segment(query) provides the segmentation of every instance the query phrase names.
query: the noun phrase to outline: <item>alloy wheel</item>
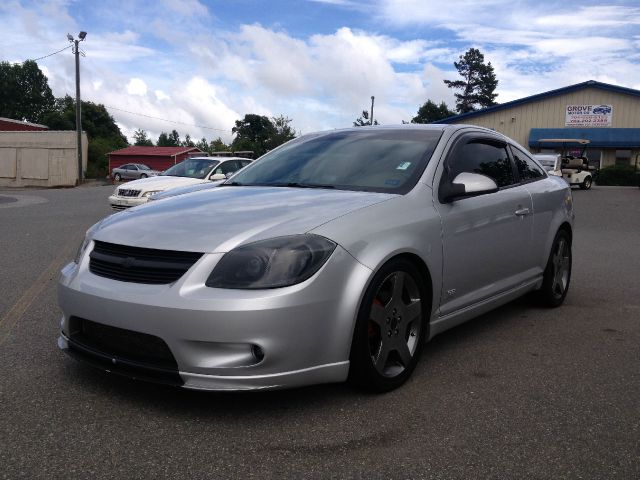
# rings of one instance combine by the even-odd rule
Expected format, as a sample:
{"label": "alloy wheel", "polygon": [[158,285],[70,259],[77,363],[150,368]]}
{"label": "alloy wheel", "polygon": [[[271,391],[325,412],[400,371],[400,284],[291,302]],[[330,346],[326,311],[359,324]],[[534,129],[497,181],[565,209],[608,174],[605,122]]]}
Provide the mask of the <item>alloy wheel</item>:
{"label": "alloy wheel", "polygon": [[397,271],[388,275],[381,283],[374,297],[371,307],[368,326],[369,353],[374,367],[379,374],[385,377],[396,377],[408,368],[417,350],[422,326],[422,301],[419,288],[412,276],[403,271]]}
{"label": "alloy wheel", "polygon": [[570,255],[569,244],[565,238],[560,238],[557,244],[552,258],[553,270],[553,276],[552,291],[555,297],[559,298],[563,296],[568,285],[570,272]]}

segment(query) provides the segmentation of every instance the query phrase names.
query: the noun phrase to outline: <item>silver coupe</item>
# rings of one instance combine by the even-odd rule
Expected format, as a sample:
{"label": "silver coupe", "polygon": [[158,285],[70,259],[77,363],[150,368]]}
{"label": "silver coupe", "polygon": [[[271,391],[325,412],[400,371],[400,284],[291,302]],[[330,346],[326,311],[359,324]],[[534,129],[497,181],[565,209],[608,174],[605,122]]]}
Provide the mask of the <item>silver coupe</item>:
{"label": "silver coupe", "polygon": [[494,131],[466,125],[405,125],[394,127],[366,127],[309,134],[290,141],[239,172],[221,186],[142,205],[105,218],[88,231],[75,259],[63,269],[59,285],[59,301],[63,314],[58,346],[74,357],[108,372],[192,389],[229,390],[278,388],[344,380],[375,391],[389,391],[409,379],[425,343],[435,335],[531,291],[541,304],[555,308],[564,301],[570,283],[573,210],[570,188],[560,177],[549,176],[522,146]]}

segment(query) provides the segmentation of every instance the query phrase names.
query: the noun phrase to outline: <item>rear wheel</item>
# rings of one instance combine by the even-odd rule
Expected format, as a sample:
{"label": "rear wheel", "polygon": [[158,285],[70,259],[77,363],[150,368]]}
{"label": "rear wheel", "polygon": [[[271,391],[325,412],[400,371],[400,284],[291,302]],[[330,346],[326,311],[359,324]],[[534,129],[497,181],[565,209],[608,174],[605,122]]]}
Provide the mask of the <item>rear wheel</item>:
{"label": "rear wheel", "polygon": [[121,175],[119,173],[115,173],[117,174],[114,174],[114,180],[117,182],[121,181]]}
{"label": "rear wheel", "polygon": [[375,391],[382,392],[391,390],[400,386],[408,379],[415,367],[424,342],[430,308],[430,299],[426,291],[424,279],[416,267],[406,260],[398,259],[389,262],[376,274],[365,294],[357,319],[351,351],[349,379],[350,383]]}
{"label": "rear wheel", "polygon": [[542,286],[538,293],[539,300],[542,305],[553,308],[561,305],[565,298],[570,284],[572,263],[571,242],[568,233],[564,230],[560,230],[556,235],[544,273]]}
{"label": "rear wheel", "polygon": [[584,190],[587,190],[591,188],[592,184],[592,177],[588,175],[580,185],[580,188]]}

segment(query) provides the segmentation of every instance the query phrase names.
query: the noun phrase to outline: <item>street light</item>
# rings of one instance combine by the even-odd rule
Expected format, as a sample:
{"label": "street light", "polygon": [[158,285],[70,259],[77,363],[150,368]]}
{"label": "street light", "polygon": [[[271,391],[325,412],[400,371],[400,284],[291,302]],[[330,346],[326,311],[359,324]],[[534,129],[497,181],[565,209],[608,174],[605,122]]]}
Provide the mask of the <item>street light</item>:
{"label": "street light", "polygon": [[375,97],[373,96],[371,96],[371,103],[370,120],[370,125],[373,125],[374,120],[373,116],[374,102]]}
{"label": "street light", "polygon": [[73,45],[72,51],[75,55],[76,87],[76,121],[77,143],[78,175],[78,184],[81,184],[83,179],[82,150],[82,146],[81,135],[82,131],[81,120],[81,110],[80,87],[80,70],[79,57],[80,53],[78,45],[80,41],[84,41],[87,34],[85,31],[81,31],[78,36],[78,39],[74,39],[73,35],[67,34],[67,38]]}

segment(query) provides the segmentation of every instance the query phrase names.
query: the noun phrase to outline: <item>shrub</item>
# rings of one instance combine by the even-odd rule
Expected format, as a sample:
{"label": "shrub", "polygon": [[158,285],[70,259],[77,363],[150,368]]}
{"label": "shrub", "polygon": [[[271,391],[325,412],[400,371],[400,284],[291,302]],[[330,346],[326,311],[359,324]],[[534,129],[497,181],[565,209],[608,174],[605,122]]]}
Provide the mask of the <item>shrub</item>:
{"label": "shrub", "polygon": [[597,184],[601,186],[633,186],[638,185],[638,174],[636,174],[636,168],[632,165],[613,165],[615,166],[610,166],[600,169],[597,179]]}

